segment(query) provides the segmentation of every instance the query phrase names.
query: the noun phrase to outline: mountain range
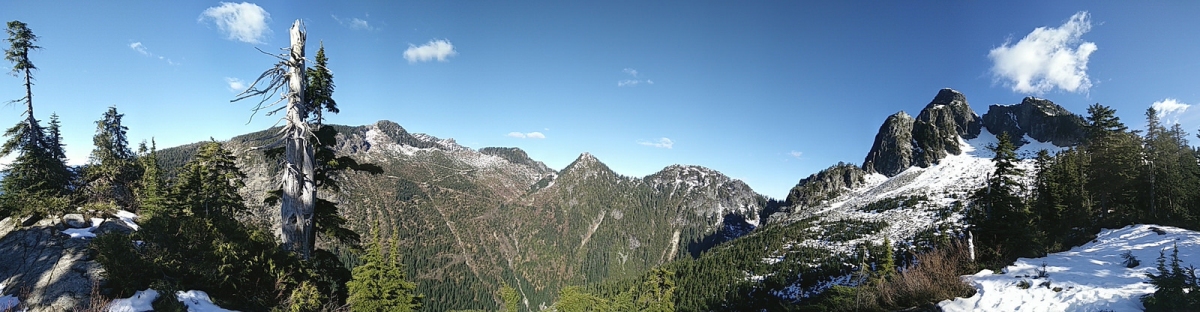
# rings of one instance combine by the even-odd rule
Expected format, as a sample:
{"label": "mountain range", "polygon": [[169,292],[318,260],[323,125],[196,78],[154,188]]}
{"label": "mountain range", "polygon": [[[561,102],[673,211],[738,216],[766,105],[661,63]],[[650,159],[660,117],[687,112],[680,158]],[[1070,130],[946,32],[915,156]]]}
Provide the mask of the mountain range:
{"label": "mountain range", "polygon": [[[944,88],[914,117],[902,111],[886,118],[861,166],[842,162],[800,180],[782,202],[754,192],[747,184],[706,167],[675,164],[643,178],[618,174],[587,152],[561,170],[554,170],[515,147],[466,148],[452,140],[411,132],[390,120],[362,126],[334,126],[339,132],[336,152],[384,168],[381,174],[345,173],[340,193],[321,192],[322,196],[338,202],[352,229],[364,234],[377,230],[385,237],[396,237],[410,278],[425,295],[428,310],[493,309],[501,302],[497,290],[505,284],[519,290],[523,309],[536,310],[553,304],[559,290],[568,285],[596,285],[634,279],[656,265],[696,271],[680,274],[681,308],[716,309],[722,304],[700,291],[687,292],[688,287],[713,287],[699,283],[726,283],[722,291],[736,291],[758,302],[793,303],[837,283],[846,283],[846,266],[825,263],[844,263],[862,246],[890,241],[914,246],[942,235],[953,235],[962,229],[966,194],[978,188],[992,168],[987,146],[1002,132],[1012,136],[1026,156],[1039,149],[1059,149],[1077,144],[1083,136],[1084,119],[1047,100],[1029,97],[1014,105],[991,105],[982,117],[973,111],[962,92]],[[236,155],[238,164],[248,177],[243,194],[253,212],[250,221],[266,225],[278,222],[278,210],[261,202],[273,185],[278,163],[262,154],[275,132],[269,129],[222,142]],[[198,143],[161,150],[159,156],[168,174],[192,156]],[[704,281],[694,277],[710,275],[729,281]]]}

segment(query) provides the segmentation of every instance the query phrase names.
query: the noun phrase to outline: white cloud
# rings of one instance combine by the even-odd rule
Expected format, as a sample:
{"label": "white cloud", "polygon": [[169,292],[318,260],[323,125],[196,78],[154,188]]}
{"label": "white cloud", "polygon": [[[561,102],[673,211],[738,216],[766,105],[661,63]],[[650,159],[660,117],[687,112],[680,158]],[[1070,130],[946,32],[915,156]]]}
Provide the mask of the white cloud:
{"label": "white cloud", "polygon": [[248,86],[245,81],[241,80],[242,79],[226,77],[225,80],[228,86],[228,89],[232,92],[241,92],[245,90]]}
{"label": "white cloud", "polygon": [[1067,22],[1057,28],[1038,27],[1015,44],[1006,41],[1003,45],[989,51],[988,56],[993,62],[992,72],[997,80],[1003,80],[1014,92],[1027,93],[1045,93],[1056,88],[1069,92],[1086,92],[1093,85],[1087,73],[1087,63],[1090,55],[1098,49],[1094,42],[1081,41],[1081,36],[1091,30],[1090,15],[1085,11],[1074,14]]}
{"label": "white cloud", "polygon": [[417,46],[410,44],[408,49],[404,53],[404,57],[409,63],[424,62],[436,59],[437,61],[442,62],[447,61],[449,57],[457,55],[451,42],[444,40],[432,40],[422,46]]}
{"label": "white cloud", "polygon": [[1178,123],[1179,116],[1183,114],[1191,105],[1190,104],[1182,103],[1175,99],[1171,98],[1169,98],[1152,103],[1150,106],[1156,110],[1158,118],[1168,124]]}
{"label": "white cloud", "polygon": [[543,133],[539,132],[531,132],[527,133],[515,132],[509,132],[506,136],[515,138],[519,138],[523,139],[527,138],[534,139],[544,139],[547,137]]}
{"label": "white cloud", "polygon": [[261,7],[255,4],[246,2],[238,3],[221,2],[219,6],[211,7],[203,11],[198,21],[212,20],[221,32],[225,33],[228,39],[254,44],[261,44],[266,35],[271,32],[267,25],[271,15]]}
{"label": "white cloud", "polygon": [[129,47],[143,55],[149,56],[152,54],[147,51],[147,50],[144,45],[140,42],[135,42],[131,44],[130,43]]}
{"label": "white cloud", "polygon": [[803,154],[803,152],[795,151],[794,150],[790,152],[787,154],[793,158],[800,159]]}
{"label": "white cloud", "polygon": [[625,74],[629,75],[633,79],[624,79],[617,82],[617,87],[636,86],[642,84],[652,85],[655,83],[650,79],[642,80],[638,79],[639,73],[636,69],[630,68],[625,68],[621,71]]}
{"label": "white cloud", "polygon": [[638,141],[637,143],[641,145],[654,147],[658,148],[662,148],[671,149],[674,143],[671,139],[664,137],[654,141]]}
{"label": "white cloud", "polygon": [[359,18],[343,19],[335,15],[331,15],[332,18],[336,20],[339,24],[350,28],[356,30],[365,30],[370,31],[375,29],[368,21]]}

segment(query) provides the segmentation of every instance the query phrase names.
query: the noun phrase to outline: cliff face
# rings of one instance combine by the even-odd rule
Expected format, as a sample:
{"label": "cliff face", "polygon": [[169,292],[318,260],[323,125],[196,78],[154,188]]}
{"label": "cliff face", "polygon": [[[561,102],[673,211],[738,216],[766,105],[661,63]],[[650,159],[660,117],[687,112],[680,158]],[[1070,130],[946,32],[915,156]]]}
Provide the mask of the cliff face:
{"label": "cliff face", "polygon": [[877,135],[874,143],[862,167],[869,172],[877,172],[891,177],[911,166],[929,167],[948,155],[956,155],[962,153],[957,138],[970,139],[977,137],[981,132],[982,124],[981,119],[970,107],[964,95],[952,89],[942,89],[915,119],[903,112],[889,116]]}
{"label": "cliff face", "polygon": [[892,176],[911,166],[913,158],[913,141],[912,136],[914,119],[906,113],[902,111],[888,117],[877,134],[871,149],[866,158],[863,168],[869,172],[877,172],[888,176]]}
{"label": "cliff face", "polygon": [[984,126],[993,134],[1007,133],[1018,147],[1029,142],[1025,142],[1020,139],[1026,135],[1035,140],[1042,142],[1050,142],[1057,146],[1072,146],[1078,144],[1083,139],[1085,122],[1083,118],[1048,100],[1031,97],[1026,97],[1020,104],[1012,105],[991,105],[982,119]]}

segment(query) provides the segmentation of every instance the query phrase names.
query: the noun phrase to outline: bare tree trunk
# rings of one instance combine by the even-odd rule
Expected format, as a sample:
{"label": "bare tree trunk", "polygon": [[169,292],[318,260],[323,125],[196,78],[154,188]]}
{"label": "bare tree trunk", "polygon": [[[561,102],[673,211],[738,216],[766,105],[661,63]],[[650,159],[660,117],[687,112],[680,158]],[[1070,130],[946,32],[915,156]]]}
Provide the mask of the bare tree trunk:
{"label": "bare tree trunk", "polygon": [[297,20],[290,29],[291,45],[290,59],[288,63],[288,101],[284,131],[285,149],[285,162],[281,178],[281,185],[283,189],[281,209],[282,244],[285,249],[297,254],[304,259],[309,259],[313,250],[314,224],[313,220],[315,200],[314,167],[314,151],[309,139],[311,133],[307,121],[311,108],[307,106],[304,98],[306,85],[304,52],[305,48],[305,35],[302,22]]}
{"label": "bare tree trunk", "polygon": [[32,92],[31,88],[32,84],[32,74],[30,68],[25,68],[25,83],[26,95],[25,99],[27,106],[27,119],[26,121],[29,133],[28,135],[31,136],[33,142],[36,146],[41,147],[42,139],[42,133],[35,117],[34,116],[32,100]]}

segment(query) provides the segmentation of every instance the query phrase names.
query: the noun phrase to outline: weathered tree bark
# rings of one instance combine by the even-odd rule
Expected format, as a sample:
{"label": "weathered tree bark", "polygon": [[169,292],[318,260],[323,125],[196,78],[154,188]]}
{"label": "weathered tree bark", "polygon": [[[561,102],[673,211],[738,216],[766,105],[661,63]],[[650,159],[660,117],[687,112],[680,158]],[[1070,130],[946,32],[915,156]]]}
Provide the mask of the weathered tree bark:
{"label": "weathered tree bark", "polygon": [[298,19],[290,29],[291,49],[287,75],[288,83],[286,122],[283,131],[285,143],[285,161],[281,179],[281,185],[283,189],[281,208],[281,227],[283,247],[305,259],[309,259],[313,250],[314,226],[313,218],[315,202],[314,163],[314,151],[309,139],[312,134],[307,122],[311,109],[304,100],[306,83],[304,53],[305,47],[305,34],[302,22]]}

